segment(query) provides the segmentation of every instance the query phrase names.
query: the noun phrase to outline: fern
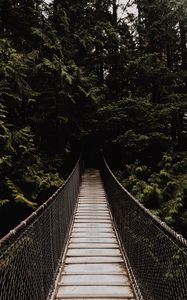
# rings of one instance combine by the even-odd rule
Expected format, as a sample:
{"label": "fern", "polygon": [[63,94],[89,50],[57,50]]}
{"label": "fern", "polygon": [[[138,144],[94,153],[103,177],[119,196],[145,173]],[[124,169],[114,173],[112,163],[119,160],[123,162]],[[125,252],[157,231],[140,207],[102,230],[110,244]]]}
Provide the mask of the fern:
{"label": "fern", "polygon": [[37,207],[37,203],[35,203],[31,201],[30,201],[24,196],[19,187],[15,184],[14,183],[11,179],[7,178],[6,179],[6,184],[8,188],[11,193],[11,195],[13,199],[15,202],[24,204],[29,207],[33,209],[35,209]]}
{"label": "fern", "polygon": [[9,200],[5,199],[1,200],[0,198],[0,207],[4,206],[5,205],[10,202]]}
{"label": "fern", "polygon": [[12,159],[11,155],[7,155],[0,157],[0,171],[2,167],[3,169],[5,166],[12,167]]}
{"label": "fern", "polygon": [[67,68],[66,67],[62,67],[64,68],[61,68],[61,74],[62,78],[64,78],[70,86],[71,84],[72,86],[73,81],[73,77],[67,72]]}
{"label": "fern", "polygon": [[33,138],[34,137],[29,126],[28,126],[19,130],[12,132],[12,142],[14,146],[15,151],[17,151],[17,153],[26,154],[26,153],[30,153],[34,151],[35,151],[35,147],[34,143]]}

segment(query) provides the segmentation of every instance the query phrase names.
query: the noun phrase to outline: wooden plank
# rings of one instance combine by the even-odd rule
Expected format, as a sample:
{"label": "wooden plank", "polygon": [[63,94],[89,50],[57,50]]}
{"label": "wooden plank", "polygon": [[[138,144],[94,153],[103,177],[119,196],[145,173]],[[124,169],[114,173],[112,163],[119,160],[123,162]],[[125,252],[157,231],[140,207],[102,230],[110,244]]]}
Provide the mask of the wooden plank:
{"label": "wooden plank", "polygon": [[78,199],[81,200],[86,200],[90,201],[95,200],[93,201],[97,200],[106,201],[106,199],[107,199],[105,194],[101,195],[94,194],[90,194],[90,195],[85,196],[87,195],[81,196],[80,194]]}
{"label": "wooden plank", "polygon": [[93,264],[95,263],[88,264],[90,263],[84,264],[80,264],[76,263],[78,264],[65,264],[62,274],[91,274],[89,275],[97,274],[109,274],[126,274],[126,270],[124,268],[124,264],[118,263],[103,263]]}
{"label": "wooden plank", "polygon": [[[83,195],[88,196],[88,193],[92,193],[94,195],[105,195],[105,191],[103,190],[103,186],[99,184],[95,183],[95,185],[93,189],[89,188],[84,185],[84,182],[81,186],[80,195]],[[97,192],[96,190],[97,187]],[[99,190],[100,188],[100,192]]]}
{"label": "wooden plank", "polygon": [[80,212],[76,214],[75,217],[78,218],[82,217],[86,218],[85,217],[89,218],[91,217],[95,217],[100,218],[98,217],[102,218],[106,218],[110,219],[110,215],[107,213],[93,212],[94,213],[87,212],[83,213],[85,212]]}
{"label": "wooden plank", "polygon": [[78,232],[87,233],[112,233],[114,232],[112,227],[107,228],[101,227],[103,228],[93,227],[73,227],[73,229],[72,233],[80,233]]}
{"label": "wooden plank", "polygon": [[84,228],[82,227],[89,228],[94,228],[94,227],[99,229],[108,228],[112,228],[113,230],[113,227],[111,223],[111,222],[105,224],[101,223],[101,225],[97,223],[93,222],[89,222],[85,223],[85,225],[82,223],[81,222],[79,226],[78,221],[76,224],[74,221],[73,227],[75,227],[75,228],[80,226],[80,227]]}
{"label": "wooden plank", "polygon": [[77,211],[77,213],[81,213],[79,212],[83,213],[87,213],[88,212],[94,214],[95,213],[106,214],[106,213],[110,215],[108,212],[108,209],[101,209],[103,210],[99,209],[95,209],[83,208],[78,208]]}
{"label": "wooden plank", "polygon": [[86,298],[89,297],[101,297],[99,298],[108,297],[119,297],[123,298],[126,297],[127,299],[133,297],[132,291],[130,287],[128,286],[60,286],[58,290],[57,297],[63,297],[63,299],[73,297],[79,298],[82,297]]}
{"label": "wooden plank", "polygon": [[106,216],[110,216],[110,215],[107,210],[94,210],[96,209],[92,210],[88,210],[90,209],[85,210],[84,208],[84,210],[78,209],[76,213],[76,217],[78,215],[91,215]]}
{"label": "wooden plank", "polygon": [[105,214],[106,213],[110,215],[108,209],[106,208],[107,209],[102,209],[102,210],[95,208],[97,209],[83,208],[79,208],[78,206],[76,213],[83,212],[81,213],[91,212],[89,213],[99,212],[97,213]]}
{"label": "wooden plank", "polygon": [[[97,193],[94,193],[91,191],[84,193],[81,191],[80,190],[79,199],[92,199],[90,200],[95,199],[99,199],[106,200],[106,194],[104,193],[99,193],[101,194]],[[81,189],[82,191],[82,186]]]}
{"label": "wooden plank", "polygon": [[99,257],[86,256],[84,257],[67,257],[65,261],[65,263],[69,264],[70,263],[76,264],[77,263],[116,263],[123,262],[123,258],[121,257],[116,256],[108,257],[101,256]]}
{"label": "wooden plank", "polygon": [[110,216],[109,212],[107,211],[109,210],[104,211],[96,210],[84,210],[78,209],[76,213],[76,217],[78,215],[85,215],[89,214],[90,215],[94,215],[96,214],[100,216],[100,215],[103,216]]}
{"label": "wooden plank", "polygon": [[74,238],[70,238],[70,243],[100,243],[105,244],[103,243],[110,244],[116,244],[117,242],[116,238],[112,238],[108,237],[110,238],[96,237],[72,237]]}
{"label": "wooden plank", "polygon": [[106,214],[111,215],[109,214],[107,209],[89,209],[87,208],[83,209],[85,208],[81,209],[83,208],[78,208],[77,211],[77,213],[86,213],[84,214],[88,213],[93,214],[99,213],[102,214]]}
{"label": "wooden plank", "polygon": [[99,206],[103,206],[107,207],[108,206],[106,202],[103,202],[101,201],[97,203],[92,203],[94,204],[90,203],[79,203],[79,206],[86,206],[84,205],[88,206],[92,206],[96,207]]}
{"label": "wooden plank", "polygon": [[81,212],[84,213],[88,212],[91,213],[102,213],[100,214],[104,213],[108,213],[108,210],[106,209],[96,209],[92,208],[92,209],[85,208],[81,209],[83,208],[78,208],[77,213]]}
{"label": "wooden plank", "polygon": [[110,217],[106,216],[107,217],[95,215],[89,216],[85,215],[85,216],[83,215],[81,216],[75,216],[75,221],[81,220],[85,220],[83,219],[88,220],[95,220],[93,221],[98,220],[96,221],[100,220],[102,221],[109,220],[110,220]]}
{"label": "wooden plank", "polygon": [[111,222],[105,223],[88,222],[84,223],[77,222],[75,223],[74,221],[74,225],[73,228],[81,227],[83,228],[87,227],[85,228],[94,228],[92,227],[97,228],[113,228]]}
{"label": "wooden plank", "polygon": [[107,229],[87,228],[74,228],[71,234],[71,237],[111,237],[115,238],[115,234],[113,230],[114,229]]}
{"label": "wooden plank", "polygon": [[89,221],[89,223],[94,222],[98,222],[96,223],[101,222],[101,223],[106,222],[111,223],[111,219],[109,217],[95,216],[78,216],[80,217],[75,217],[74,219],[75,223],[78,222],[82,222],[84,221],[88,223]]}
{"label": "wooden plank", "polygon": [[86,228],[75,228],[72,232],[71,237],[115,237],[114,233],[112,229],[108,229],[108,230],[106,229],[97,230],[97,228],[92,228],[91,230],[89,229],[86,230]]}
{"label": "wooden plank", "polygon": [[123,285],[129,285],[129,280],[127,276],[127,275],[82,275],[78,274],[80,275],[67,275],[61,276],[60,280],[59,285],[70,285],[74,286],[79,285],[85,285],[83,286],[90,285],[95,285],[99,286],[100,285],[107,286],[114,285],[118,286]]}
{"label": "wooden plank", "polygon": [[90,200],[94,199],[98,199],[97,200],[101,199],[102,200],[106,200],[106,195],[104,194],[99,194],[93,193],[89,192],[91,193],[81,194],[79,195],[79,199],[83,200],[86,199],[92,199]]}
{"label": "wooden plank", "polygon": [[105,256],[103,257],[110,256],[120,256],[121,258],[121,254],[119,248],[111,249],[99,249],[95,248],[89,249],[90,248],[84,249],[71,249],[69,248],[67,252],[67,257],[70,256],[70,257],[91,256],[96,256],[94,257],[101,256]]}
{"label": "wooden plank", "polygon": [[103,213],[104,212],[109,212],[107,207],[101,207],[103,208],[97,207],[89,207],[86,205],[84,206],[78,206],[77,208],[77,212],[80,211],[84,212],[87,211],[93,212],[96,211]]}
{"label": "wooden plank", "polygon": [[84,183],[84,180],[81,185],[82,189],[80,190],[80,194],[87,195],[89,193],[91,193],[95,195],[96,194],[104,194],[105,196],[105,190],[104,190],[102,185],[101,182],[95,182],[94,180],[94,186],[93,188],[90,184],[90,186],[86,186]]}
{"label": "wooden plank", "polygon": [[79,204],[88,204],[86,203],[91,204],[106,204],[108,207],[108,202],[107,202],[105,197],[101,198],[99,198],[93,197],[95,198],[90,197],[88,198],[79,198]]}
{"label": "wooden plank", "polygon": [[[118,297],[119,298],[113,297],[106,298],[104,297],[105,298],[101,297],[103,298],[99,297],[100,298],[93,297],[89,298],[91,297],[78,297],[80,298],[75,297],[71,298],[69,297],[65,299],[72,300],[102,300],[100,299],[105,300],[137,300],[137,299],[130,297],[126,298],[128,297],[123,298],[125,297],[122,298]],[[64,297],[57,297],[54,299],[63,300],[64,300]]]}
{"label": "wooden plank", "polygon": [[106,201],[106,195],[105,194],[103,195],[99,195],[101,196],[95,195],[82,195],[84,196],[80,195],[79,194],[79,198],[80,202],[81,200],[85,201],[83,200],[94,201],[101,200],[102,201]]}
{"label": "wooden plank", "polygon": [[[93,206],[98,204],[88,204],[84,203],[86,204],[81,204],[77,206],[77,211],[80,211],[78,210],[85,212],[83,211],[88,211],[92,212],[96,211],[100,212],[99,211],[102,213],[103,212],[109,212],[107,206],[103,205],[104,206],[95,206],[95,207]],[[100,205],[99,203],[98,205]]]}
{"label": "wooden plank", "polygon": [[101,215],[97,215],[97,213],[93,214],[89,214],[91,215],[87,214],[77,215],[75,216],[75,220],[82,219],[88,219],[90,218],[92,220],[96,220],[94,219],[99,220],[111,220],[110,217],[111,216],[104,215],[106,216]]}
{"label": "wooden plank", "polygon": [[111,220],[110,219],[108,220],[92,219],[82,219],[84,220],[79,219],[77,220],[76,221],[75,219],[74,224],[81,223],[86,223],[84,224],[89,223],[96,223],[103,224],[101,223],[111,224]]}
{"label": "wooden plank", "polygon": [[99,201],[95,202],[96,201],[91,202],[83,201],[85,202],[80,201],[78,204],[78,207],[82,207],[82,208],[86,207],[100,209],[98,208],[102,208],[105,207],[103,208],[108,209],[108,204],[107,202],[103,202]]}
{"label": "wooden plank", "polygon": [[99,201],[95,202],[96,201],[91,202],[83,201],[85,202],[80,201],[78,204],[78,207],[82,207],[82,208],[86,207],[100,209],[98,208],[102,209],[103,208],[108,209],[108,204],[107,202],[103,202]]}
{"label": "wooden plank", "polygon": [[92,231],[88,230],[90,231],[82,232],[77,232],[73,231],[71,235],[72,238],[82,238],[91,237],[106,238],[115,238],[115,234],[112,232],[106,232]]}
{"label": "wooden plank", "polygon": [[[78,205],[78,211],[79,209],[83,211],[83,210],[96,211],[108,211],[108,208],[106,206],[98,207],[89,206],[89,208],[87,204],[82,204]],[[95,204],[90,204],[93,205]]]}
{"label": "wooden plank", "polygon": [[103,201],[102,202],[100,201],[91,201],[93,202],[89,201],[79,201],[78,205],[86,205],[84,206],[89,205],[102,205],[100,204],[105,205],[106,209],[108,209],[108,203]]}
{"label": "wooden plank", "polygon": [[101,203],[97,203],[91,204],[92,203],[88,204],[90,203],[86,204],[88,203],[83,204],[79,203],[78,206],[79,207],[83,207],[98,208],[104,208],[102,207],[107,208],[108,207],[106,203],[103,203],[99,202]]}
{"label": "wooden plank", "polygon": [[[95,182],[97,181],[94,181],[94,186],[91,186],[91,185],[93,182],[92,182],[88,185],[86,185],[86,181],[85,183],[83,179],[81,186],[83,188],[80,190],[80,194],[85,194],[85,190],[93,193],[101,193],[105,194],[105,189],[104,191],[103,186],[101,182],[102,181]],[[95,188],[97,185],[98,189],[96,190]]]}
{"label": "wooden plank", "polygon": [[111,243],[113,244],[105,243],[70,243],[68,247],[70,249],[118,249],[119,247],[117,243],[115,244]]}
{"label": "wooden plank", "polygon": [[81,192],[79,195],[79,199],[94,199],[92,198],[96,199],[94,198],[99,199],[106,200],[106,195],[107,194],[103,193],[98,194],[100,193],[94,193],[90,191],[88,194],[88,192],[84,193]]}
{"label": "wooden plank", "polygon": [[79,197],[78,200],[79,204],[80,202],[84,202],[91,203],[89,202],[93,203],[92,202],[95,204],[104,204],[108,206],[108,202],[107,201],[106,196],[99,196],[101,197],[95,196],[89,196],[87,197]]}

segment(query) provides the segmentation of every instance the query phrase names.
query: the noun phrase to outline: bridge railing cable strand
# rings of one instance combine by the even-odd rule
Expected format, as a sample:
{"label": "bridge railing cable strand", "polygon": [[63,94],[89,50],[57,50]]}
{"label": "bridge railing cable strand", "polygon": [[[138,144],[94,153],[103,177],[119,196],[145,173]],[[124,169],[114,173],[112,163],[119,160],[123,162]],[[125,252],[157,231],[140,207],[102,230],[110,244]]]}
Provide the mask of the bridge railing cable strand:
{"label": "bridge railing cable strand", "polygon": [[101,172],[107,195],[117,227],[126,258],[131,272],[136,284],[140,291],[140,299],[149,300],[187,300],[187,241],[164,223],[154,216],[131,195],[118,181],[113,174],[104,158],[103,159]]}
{"label": "bridge railing cable strand", "polygon": [[0,241],[0,300],[44,300],[49,299],[51,291],[65,247],[67,236],[72,220],[78,194],[81,178],[81,160],[79,159],[73,171],[63,186],[59,188],[55,194],[50,198],[34,213],[19,225]]}

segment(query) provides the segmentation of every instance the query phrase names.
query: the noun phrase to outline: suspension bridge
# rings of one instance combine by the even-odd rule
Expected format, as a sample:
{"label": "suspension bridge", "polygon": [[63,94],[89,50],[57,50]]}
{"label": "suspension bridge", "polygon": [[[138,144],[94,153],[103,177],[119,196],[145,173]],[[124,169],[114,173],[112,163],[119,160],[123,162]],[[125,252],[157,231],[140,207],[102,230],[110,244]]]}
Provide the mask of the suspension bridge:
{"label": "suspension bridge", "polygon": [[113,174],[103,157],[100,170],[91,169],[83,170],[83,160],[79,159],[73,171],[63,186],[36,211],[0,241],[0,300],[48,300],[79,299],[105,300],[110,299],[127,300],[187,300],[187,241],[143,207],[131,194],[122,187]]}

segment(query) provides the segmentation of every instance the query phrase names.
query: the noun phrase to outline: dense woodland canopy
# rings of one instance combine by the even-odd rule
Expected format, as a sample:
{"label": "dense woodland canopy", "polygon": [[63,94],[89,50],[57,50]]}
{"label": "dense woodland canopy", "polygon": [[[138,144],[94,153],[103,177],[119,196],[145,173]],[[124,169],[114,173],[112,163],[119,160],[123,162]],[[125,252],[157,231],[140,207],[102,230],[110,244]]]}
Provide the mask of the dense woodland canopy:
{"label": "dense woodland canopy", "polygon": [[[87,153],[102,147],[121,181],[142,203],[171,226],[184,235],[187,228],[187,14],[187,0],[130,0],[121,2],[114,0],[55,0],[48,4],[41,0],[0,0],[0,207],[4,222],[1,234],[12,227],[35,208],[62,183],[68,171],[69,157],[73,153],[78,155],[79,147],[85,146]],[[136,11],[135,15],[130,8],[133,4]]]}

